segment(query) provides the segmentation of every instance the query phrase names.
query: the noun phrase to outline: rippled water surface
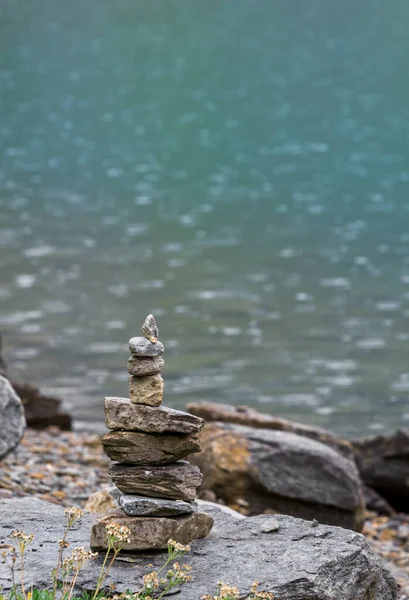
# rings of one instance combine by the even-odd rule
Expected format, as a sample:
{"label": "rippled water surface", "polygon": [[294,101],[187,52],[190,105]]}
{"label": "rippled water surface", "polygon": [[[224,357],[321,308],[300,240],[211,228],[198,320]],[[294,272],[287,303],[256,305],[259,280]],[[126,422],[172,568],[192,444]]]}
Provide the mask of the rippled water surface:
{"label": "rippled water surface", "polygon": [[0,6],[0,141],[2,152],[0,171],[0,324],[11,375],[64,397],[81,427],[98,428],[102,424],[102,396],[127,394],[127,339],[138,332],[147,312],[155,313],[166,349],[165,392],[167,404],[182,408],[189,399],[206,399],[256,407],[267,412],[326,426],[348,435],[409,423],[409,203],[408,2],[401,0],[390,4],[376,0],[353,3],[253,1],[198,1],[14,0]]}

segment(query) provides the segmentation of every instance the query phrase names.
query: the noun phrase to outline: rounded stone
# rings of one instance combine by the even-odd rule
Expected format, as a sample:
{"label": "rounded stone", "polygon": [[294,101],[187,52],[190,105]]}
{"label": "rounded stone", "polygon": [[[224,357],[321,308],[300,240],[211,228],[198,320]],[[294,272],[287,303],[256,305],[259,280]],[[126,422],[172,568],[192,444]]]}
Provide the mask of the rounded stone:
{"label": "rounded stone", "polygon": [[129,341],[129,349],[131,353],[135,356],[146,357],[154,357],[163,354],[164,350],[164,345],[159,341],[153,343],[145,337],[132,337]]}
{"label": "rounded stone", "polygon": [[169,516],[183,514],[190,514],[196,511],[198,507],[197,502],[189,502],[178,500],[174,500],[159,498],[151,498],[139,495],[135,495],[121,494],[118,499],[118,504],[128,516]]}
{"label": "rounded stone", "polygon": [[137,357],[132,355],[128,360],[128,370],[129,374],[136,376],[140,376],[155,375],[160,373],[164,365],[164,361],[161,356],[151,357]]}

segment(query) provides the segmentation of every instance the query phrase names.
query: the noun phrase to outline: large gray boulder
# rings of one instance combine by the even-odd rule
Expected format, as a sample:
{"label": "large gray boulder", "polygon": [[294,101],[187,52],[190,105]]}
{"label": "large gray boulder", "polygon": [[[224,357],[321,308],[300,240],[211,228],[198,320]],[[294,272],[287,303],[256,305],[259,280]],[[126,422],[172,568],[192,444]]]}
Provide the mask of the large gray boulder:
{"label": "large gray boulder", "polygon": [[226,423],[211,423],[206,425],[201,434],[202,452],[190,457],[190,461],[199,467],[203,474],[202,490],[210,490],[232,507],[247,505],[250,514],[259,514],[265,512],[277,512],[308,519],[316,518],[321,522],[357,530],[361,529],[364,509],[362,485],[354,459],[319,441],[289,432],[256,428]]}
{"label": "large gray boulder", "polygon": [[0,460],[13,450],[18,444],[23,435],[26,424],[22,402],[6,377],[0,376]]}
{"label": "large gray boulder", "polygon": [[[201,503],[200,510],[211,515],[216,522],[208,538],[191,542],[191,552],[183,559],[192,566],[192,581],[181,588],[177,600],[199,600],[204,593],[215,594],[218,579],[238,587],[242,594],[248,593],[253,580],[260,581],[260,590],[271,591],[278,600],[394,600],[396,596],[396,585],[392,577],[369,547],[363,536],[342,528],[327,526],[280,515],[274,517],[279,526],[274,532],[266,533],[271,516],[265,515],[243,518],[228,509],[207,503]],[[50,574],[55,564],[58,543],[64,527],[63,508],[34,498],[0,500],[0,544],[4,543],[14,528],[36,535],[35,543],[27,549],[25,561],[25,578],[27,585],[42,588],[50,585]],[[120,560],[115,563],[105,585],[115,582],[119,592],[127,589],[138,590],[141,586],[143,575],[163,564],[165,553],[144,553],[134,555],[126,561]],[[87,516],[69,535],[70,546],[89,546],[91,527],[95,517]],[[77,591],[94,588],[102,557],[80,572],[76,585]],[[0,564],[0,585],[7,594],[11,586],[10,573],[4,564]]]}

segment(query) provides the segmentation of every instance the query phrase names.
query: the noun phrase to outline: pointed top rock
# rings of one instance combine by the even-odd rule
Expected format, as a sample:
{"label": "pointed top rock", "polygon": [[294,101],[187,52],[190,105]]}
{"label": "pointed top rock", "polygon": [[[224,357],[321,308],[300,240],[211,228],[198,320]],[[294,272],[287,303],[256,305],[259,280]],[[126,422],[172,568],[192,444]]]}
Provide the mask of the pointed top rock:
{"label": "pointed top rock", "polygon": [[158,335],[159,333],[155,318],[151,313],[146,318],[144,323],[142,327],[142,332],[145,338],[146,338],[153,343],[157,343],[158,339]]}

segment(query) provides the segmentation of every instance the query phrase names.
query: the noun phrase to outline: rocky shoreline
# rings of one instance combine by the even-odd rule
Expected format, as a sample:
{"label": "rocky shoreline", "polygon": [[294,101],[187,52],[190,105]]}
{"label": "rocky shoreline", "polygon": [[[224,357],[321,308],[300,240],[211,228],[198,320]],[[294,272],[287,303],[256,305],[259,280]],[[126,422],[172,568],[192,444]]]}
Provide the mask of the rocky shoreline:
{"label": "rocky shoreline", "polygon": [[[109,487],[108,465],[109,461],[103,453],[99,436],[82,433],[61,431],[55,427],[42,431],[27,428],[19,447],[0,463],[0,499],[35,497],[63,506],[86,506],[90,510],[101,513],[112,506],[112,499],[107,491]],[[409,515],[397,514],[390,516],[382,516],[367,512],[365,516],[363,533],[370,546],[390,570],[400,587],[399,600],[409,600]],[[249,510],[244,501],[242,505],[233,506],[245,513]],[[214,494],[204,491],[202,496],[218,500]],[[95,490],[106,490],[101,494],[91,497]]]}

